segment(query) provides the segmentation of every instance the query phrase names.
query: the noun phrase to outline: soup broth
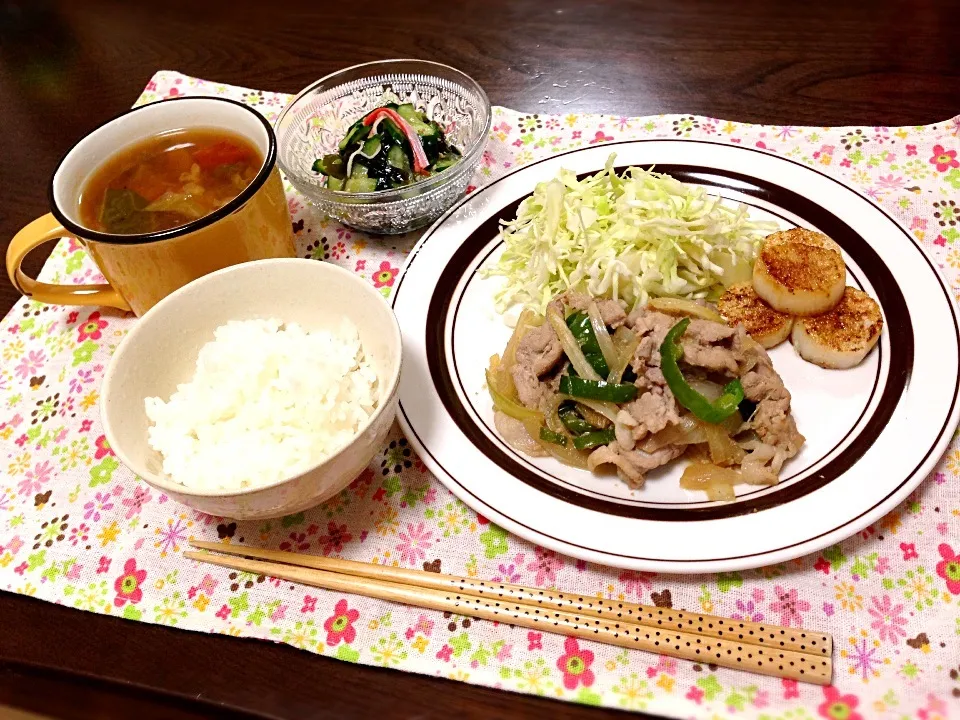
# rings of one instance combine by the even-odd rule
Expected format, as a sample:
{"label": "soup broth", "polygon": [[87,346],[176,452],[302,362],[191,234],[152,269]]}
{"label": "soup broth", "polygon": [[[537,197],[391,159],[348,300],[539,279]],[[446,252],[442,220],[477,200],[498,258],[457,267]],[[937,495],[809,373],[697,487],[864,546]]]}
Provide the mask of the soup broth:
{"label": "soup broth", "polygon": [[250,141],[236,134],[217,129],[187,129],[169,132],[147,139],[123,149],[95,171],[85,185],[79,202],[80,218],[85,226],[96,231],[115,234],[140,234],[176,228],[199,219],[217,210],[238,196],[255,178],[263,163],[263,157]]}

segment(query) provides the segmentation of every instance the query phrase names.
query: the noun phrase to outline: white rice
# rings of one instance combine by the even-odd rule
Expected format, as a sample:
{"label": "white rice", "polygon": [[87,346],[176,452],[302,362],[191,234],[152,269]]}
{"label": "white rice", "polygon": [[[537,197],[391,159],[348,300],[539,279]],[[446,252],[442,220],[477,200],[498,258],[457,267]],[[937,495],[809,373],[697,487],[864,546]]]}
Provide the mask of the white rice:
{"label": "white rice", "polygon": [[215,339],[200,350],[193,379],[179,386],[167,402],[155,397],[145,399],[146,414],[153,423],[148,431],[149,445],[163,456],[163,473],[174,481],[196,490],[236,490],[270,483],[304,470],[333,454],[353,439],[377,406],[377,375],[363,352],[356,326],[345,318],[331,331],[306,331],[295,324],[284,325],[280,320],[233,321],[216,329]]}

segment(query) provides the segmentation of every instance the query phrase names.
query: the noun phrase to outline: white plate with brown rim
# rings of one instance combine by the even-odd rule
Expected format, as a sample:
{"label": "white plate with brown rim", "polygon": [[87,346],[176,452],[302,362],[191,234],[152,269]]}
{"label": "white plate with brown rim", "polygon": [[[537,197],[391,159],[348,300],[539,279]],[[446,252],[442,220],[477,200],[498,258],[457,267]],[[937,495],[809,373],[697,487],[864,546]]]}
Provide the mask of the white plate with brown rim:
{"label": "white plate with brown rim", "polygon": [[[570,151],[528,165],[466,196],[423,235],[397,281],[391,301],[402,330],[405,359],[401,378],[399,418],[401,426],[429,469],[466,504],[508,530],[542,546],[589,561],[638,570],[681,573],[725,571],[769,565],[822,549],[859,531],[895,507],[930,473],[951,439],[960,414],[960,326],[949,286],[915,239],[885,211],[859,193],[815,169],[758,150],[710,142],[677,139],[628,141]],[[735,502],[715,502],[679,487],[682,460],[649,475],[643,488],[635,491],[615,477],[564,466],[552,458],[529,458],[507,445],[493,428],[493,408],[483,377],[490,355],[502,352],[511,332],[492,303],[497,279],[483,279],[477,271],[495,262],[503,248],[497,234],[499,221],[513,219],[520,201],[563,167],[583,175],[600,171],[610,152],[617,152],[616,167],[649,166],[750,208],[751,216],[778,222],[782,228],[801,226],[824,232],[842,245],[851,283],[879,300],[886,323],[877,348],[854,370],[826,370],[801,361],[788,341],[769,353],[793,398],[793,414],[807,441],[800,454],[785,464],[778,486],[738,488]]]}

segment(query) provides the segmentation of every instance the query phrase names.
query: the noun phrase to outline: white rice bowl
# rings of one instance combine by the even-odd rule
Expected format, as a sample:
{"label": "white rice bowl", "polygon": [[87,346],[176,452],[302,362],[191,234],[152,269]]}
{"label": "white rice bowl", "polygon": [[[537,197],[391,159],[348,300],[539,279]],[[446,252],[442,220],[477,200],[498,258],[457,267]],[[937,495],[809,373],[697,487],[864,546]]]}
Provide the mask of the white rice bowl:
{"label": "white rice bowl", "polygon": [[356,325],[344,317],[332,330],[306,331],[299,326],[275,320],[232,321],[215,329],[215,338],[200,350],[193,379],[179,386],[167,402],[157,397],[145,398],[146,413],[152,424],[148,430],[148,444],[163,457],[163,474],[171,480],[197,491],[240,490],[274,483],[316,465],[346,446],[362,429],[377,406],[378,378],[362,347]]}

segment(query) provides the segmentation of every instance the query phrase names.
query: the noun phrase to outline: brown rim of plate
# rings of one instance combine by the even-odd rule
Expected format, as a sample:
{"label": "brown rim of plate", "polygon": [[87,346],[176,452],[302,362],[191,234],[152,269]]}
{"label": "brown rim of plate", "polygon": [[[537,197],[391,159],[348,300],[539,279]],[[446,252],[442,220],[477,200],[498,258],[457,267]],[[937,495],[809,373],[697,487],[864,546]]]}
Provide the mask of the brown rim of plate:
{"label": "brown rim of plate", "polygon": [[438,395],[454,421],[471,442],[502,469],[528,485],[564,501],[598,512],[640,519],[678,522],[721,519],[757,512],[789,502],[821,488],[851,467],[872,445],[889,420],[902,394],[913,364],[914,341],[906,302],[892,275],[873,249],[842,220],[798,194],[781,187],[737,173],[694,166],[659,164],[657,169],[681,180],[722,187],[724,179],[735,181],[738,191],[765,200],[792,213],[834,238],[851,256],[864,272],[877,292],[891,328],[904,328],[896,336],[897,350],[891,353],[889,373],[876,409],[859,432],[843,450],[815,472],[777,491],[728,503],[703,506],[639,506],[610,501],[558,484],[534,471],[497,445],[471,417],[456,393],[450,368],[445,361],[445,329],[455,288],[469,267],[497,233],[500,220],[514,217],[521,199],[494,213],[461,244],[439,277],[428,309],[426,354]]}
{"label": "brown rim of plate", "polygon": [[[897,328],[909,342],[901,348],[910,353],[908,358],[905,353],[898,362],[895,376],[892,362],[888,376],[900,389],[897,393],[898,398],[908,381],[913,365],[913,339],[909,316],[904,299],[890,272],[865,241],[850,230],[848,226],[837,219],[855,237],[855,247],[844,247],[858,262],[864,250],[871,256],[874,262],[870,265],[879,264],[881,271],[878,275],[887,281],[885,285],[876,287],[881,304],[886,310],[885,302],[890,303],[898,296],[901,312],[896,313],[901,325]],[[782,547],[765,550],[761,552],[722,558],[701,558],[675,561],[680,563],[699,562],[716,562],[747,558],[786,550],[818,539],[835,532],[857,521],[884,503],[910,481],[927,461],[948,428],[950,418],[956,405],[958,392],[960,388],[960,376],[957,377],[953,390],[950,409],[935,439],[912,471],[883,498],[856,516],[837,526],[812,537]],[[800,199],[803,205],[834,218],[834,216],[805,198],[771,183],[759,182],[754,178],[714,168],[698,168],[690,178],[698,183],[731,188],[771,202],[783,192]],[[406,423],[430,459],[457,485],[480,504],[499,514],[506,520],[556,542],[579,549],[608,556],[634,560],[655,560],[659,559],[624,553],[617,553],[582,545],[549,535],[518,521],[498,508],[494,508],[467,488],[437,460],[415,430],[401,402],[400,411]],[[933,272],[947,301],[952,305],[952,298],[928,256],[923,253],[915,239],[898,224],[882,207],[871,204],[895,226],[918,252]],[[780,161],[787,162],[815,173],[866,200],[863,195],[823,172],[788,158],[778,157]],[[465,198],[447,212],[433,227],[438,227],[442,222],[464,204],[499,183],[504,178],[500,178]],[[652,142],[692,142],[680,139],[627,140],[604,144],[611,147],[626,144],[640,144]],[[395,304],[406,275],[405,271],[399,279],[391,303]],[[960,329],[954,312],[954,334],[960,348]],[[700,144],[729,148],[729,144],[710,141],[696,141]],[[762,155],[770,154],[753,148],[737,147],[738,150],[752,152]],[[501,215],[519,204],[519,200],[501,210]],[[665,520],[663,511],[656,511],[654,520]],[[682,519],[695,520],[708,519],[702,515],[693,516],[689,516]],[[522,169],[557,157],[552,156],[527,165]],[[408,267],[416,258],[416,252],[408,259]],[[872,281],[876,277],[867,269],[867,275]],[[577,149],[558,154],[563,155],[581,151]],[[429,367],[433,375],[436,357]],[[889,322],[891,316],[888,312],[888,329],[895,327]],[[488,242],[497,233],[495,229],[488,237]],[[434,231],[432,227],[425,235],[424,240]],[[547,494],[559,497],[556,493],[546,489]],[[723,180],[733,180],[737,183],[733,186]],[[656,169],[665,170],[665,165],[658,165]],[[431,310],[435,309],[435,303],[431,302]],[[446,406],[446,399],[438,391]],[[433,338],[427,337],[428,346]],[[748,189],[744,191],[744,179]],[[797,213],[801,217],[808,213]]]}

